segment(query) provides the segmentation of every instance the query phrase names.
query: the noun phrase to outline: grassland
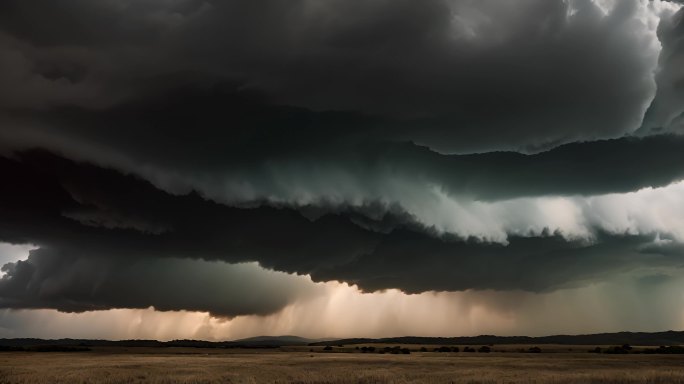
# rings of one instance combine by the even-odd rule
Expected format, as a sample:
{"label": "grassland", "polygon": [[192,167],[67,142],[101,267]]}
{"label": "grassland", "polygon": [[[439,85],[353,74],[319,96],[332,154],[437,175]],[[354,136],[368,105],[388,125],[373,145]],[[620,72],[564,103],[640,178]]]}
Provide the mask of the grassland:
{"label": "grassland", "polygon": [[566,347],[560,347],[553,353],[527,354],[510,351],[487,354],[416,352],[406,355],[348,353],[323,353],[320,348],[310,352],[308,348],[283,350],[225,350],[184,348],[109,348],[94,349],[90,352],[64,353],[0,352],[0,383],[276,383],[552,383],[684,383],[684,355],[612,355],[568,352]]}

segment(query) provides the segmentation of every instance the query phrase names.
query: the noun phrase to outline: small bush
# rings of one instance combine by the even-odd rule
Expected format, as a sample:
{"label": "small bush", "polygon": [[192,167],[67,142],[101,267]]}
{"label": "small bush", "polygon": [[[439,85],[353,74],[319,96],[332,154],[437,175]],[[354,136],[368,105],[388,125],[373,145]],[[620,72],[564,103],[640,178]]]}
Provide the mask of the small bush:
{"label": "small bush", "polygon": [[630,352],[621,346],[615,346],[605,350],[603,353],[610,354],[627,354]]}
{"label": "small bush", "polygon": [[684,354],[684,346],[659,346],[661,347],[650,349],[648,349],[644,350],[644,353],[651,354]]}

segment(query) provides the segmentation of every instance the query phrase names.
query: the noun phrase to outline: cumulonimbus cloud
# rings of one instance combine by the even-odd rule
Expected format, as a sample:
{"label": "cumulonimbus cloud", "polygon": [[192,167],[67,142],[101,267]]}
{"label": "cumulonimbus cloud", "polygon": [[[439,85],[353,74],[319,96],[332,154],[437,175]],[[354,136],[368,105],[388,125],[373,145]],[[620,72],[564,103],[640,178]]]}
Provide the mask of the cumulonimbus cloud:
{"label": "cumulonimbus cloud", "polygon": [[[307,219],[296,209],[284,207],[234,208],[208,201],[196,194],[175,196],[156,188],[142,179],[85,163],[78,163],[41,151],[17,154],[17,159],[2,159],[2,173],[12,177],[13,183],[2,190],[1,241],[34,244],[40,247],[27,260],[5,265],[0,292],[4,306],[58,308],[64,310],[82,310],[122,306],[139,308],[151,305],[164,309],[181,309],[190,302],[181,294],[176,301],[155,294],[156,290],[131,298],[127,295],[117,296],[123,280],[130,280],[130,287],[144,287],[145,271],[158,268],[159,287],[169,286],[175,278],[182,278],[173,267],[185,263],[177,258],[212,260],[231,263],[255,261],[264,267],[292,273],[307,274],[317,281],[342,280],[369,291],[396,288],[409,292],[480,289],[547,291],[600,279],[617,271],[624,272],[643,267],[677,268],[679,253],[675,247],[654,243],[653,233],[608,232],[597,229],[591,238],[568,239],[560,233],[545,232],[528,236],[509,235],[506,244],[439,234],[410,217],[388,212],[380,221],[362,212],[346,211],[324,214],[314,220]],[[192,283],[194,274],[187,274],[188,282],[205,288],[207,284],[237,295],[221,304],[199,300],[192,308],[224,315],[269,312],[281,306],[288,300],[264,301],[264,307],[244,300],[242,292],[229,282]],[[196,265],[199,274],[206,264]]]}
{"label": "cumulonimbus cloud", "polygon": [[285,5],[273,0],[256,6],[241,0],[219,2],[188,0],[173,3],[152,1],[52,2],[47,5],[31,1],[5,1],[0,10],[1,47],[4,59],[2,107],[13,109],[41,109],[75,105],[96,109],[132,100],[144,93],[180,85],[234,80],[244,88],[263,93],[276,103],[320,110],[343,110],[399,119],[416,119],[414,123],[383,126],[382,136],[414,141],[444,152],[548,147],[577,140],[618,137],[637,130],[656,90],[654,76],[661,46],[656,32],[660,19],[668,21],[680,6],[664,1],[631,0],[618,2],[542,0],[509,2],[445,0],[413,1],[293,1]]}
{"label": "cumulonimbus cloud", "polygon": [[[316,281],[340,280],[370,291],[395,288],[408,292],[479,289],[544,291],[576,286],[640,268],[680,269],[684,224],[664,211],[682,212],[683,142],[680,130],[681,5],[658,0],[482,1],[267,1],[257,5],[249,1],[52,1],[23,0],[0,3],[0,174],[5,182],[0,191],[0,241],[38,246],[27,260],[6,264],[0,283],[0,307],[80,311],[120,307],[207,311],[220,316],[273,313],[299,296],[316,293],[299,278],[235,263],[256,262],[263,268],[306,275]],[[170,297],[161,292],[183,279],[192,288]],[[225,298],[201,296],[207,291],[227,292]],[[258,299],[243,290],[268,295]]]}

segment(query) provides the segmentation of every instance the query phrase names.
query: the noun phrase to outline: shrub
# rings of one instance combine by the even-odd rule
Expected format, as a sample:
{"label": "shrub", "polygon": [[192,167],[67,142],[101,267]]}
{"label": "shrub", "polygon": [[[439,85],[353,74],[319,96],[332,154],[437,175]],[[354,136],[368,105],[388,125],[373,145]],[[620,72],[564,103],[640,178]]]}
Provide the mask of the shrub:
{"label": "shrub", "polygon": [[390,348],[391,347],[386,347],[384,348],[385,352],[395,354],[407,354],[411,352],[406,348],[403,348],[402,350],[401,346],[397,346]]}
{"label": "shrub", "polygon": [[487,353],[491,352],[491,348],[488,346],[483,346],[478,349],[478,352],[483,353]]}
{"label": "shrub", "polygon": [[684,354],[684,347],[682,346],[660,346],[660,347],[652,349],[648,349],[644,350],[644,353],[651,354]]}
{"label": "shrub", "polygon": [[603,353],[610,354],[625,354],[629,353],[628,350],[625,349],[621,346],[615,346],[605,350]]}

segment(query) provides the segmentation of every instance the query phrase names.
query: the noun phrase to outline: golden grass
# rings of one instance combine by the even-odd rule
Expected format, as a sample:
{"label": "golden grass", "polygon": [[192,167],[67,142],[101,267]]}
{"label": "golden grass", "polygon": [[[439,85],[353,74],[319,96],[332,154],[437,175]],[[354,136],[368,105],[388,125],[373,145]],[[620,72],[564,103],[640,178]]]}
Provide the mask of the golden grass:
{"label": "golden grass", "polygon": [[605,355],[561,353],[543,354],[496,353],[484,355],[480,354],[414,353],[407,355],[290,352],[264,351],[257,353],[229,353],[213,350],[182,349],[142,350],[140,354],[132,347],[129,351],[101,349],[86,353],[28,353],[22,352],[0,353],[0,383],[292,383],[369,383],[554,383],[559,384],[592,383],[684,383],[684,356],[642,355]]}

